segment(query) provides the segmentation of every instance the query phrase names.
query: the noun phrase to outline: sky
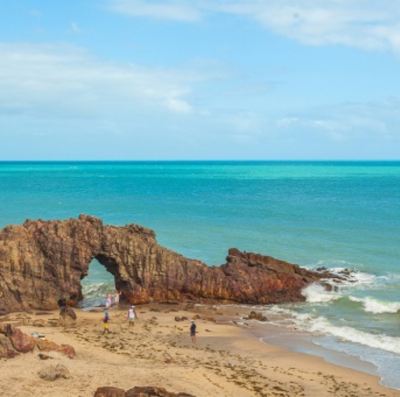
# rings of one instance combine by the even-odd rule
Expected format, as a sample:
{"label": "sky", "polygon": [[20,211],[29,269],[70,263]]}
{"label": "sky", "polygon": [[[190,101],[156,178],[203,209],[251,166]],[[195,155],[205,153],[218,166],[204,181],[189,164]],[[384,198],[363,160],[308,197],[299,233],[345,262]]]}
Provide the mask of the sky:
{"label": "sky", "polygon": [[400,0],[202,0],[2,0],[0,32],[0,160],[356,160],[400,160]]}

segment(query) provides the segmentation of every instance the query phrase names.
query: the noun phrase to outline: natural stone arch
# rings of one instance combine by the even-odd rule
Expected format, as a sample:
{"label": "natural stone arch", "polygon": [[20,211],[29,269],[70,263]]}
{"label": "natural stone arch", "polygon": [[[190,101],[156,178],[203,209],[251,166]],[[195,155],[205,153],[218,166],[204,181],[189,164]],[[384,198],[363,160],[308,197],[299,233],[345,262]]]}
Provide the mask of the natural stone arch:
{"label": "natural stone arch", "polygon": [[107,296],[110,292],[114,293],[116,289],[116,280],[113,274],[107,270],[106,266],[102,264],[95,258],[89,263],[88,275],[83,277],[81,280],[83,299],[79,304],[80,307],[92,307],[101,306],[105,304]]}
{"label": "natural stone arch", "polygon": [[68,295],[77,303],[83,299],[81,281],[88,273],[90,263],[95,257],[115,276],[115,284],[128,302],[142,303],[158,300],[162,301],[191,300],[213,302],[276,303],[305,300],[300,290],[310,283],[328,275],[315,273],[267,256],[241,252],[235,249],[230,249],[226,264],[216,267],[209,267],[200,261],[189,259],[158,244],[154,231],[135,224],[130,224],[123,227],[104,225],[101,219],[81,214],[78,219],[73,218],[63,221],[27,221],[21,226],[8,226],[0,231],[0,312],[34,309],[56,309],[56,296]]}

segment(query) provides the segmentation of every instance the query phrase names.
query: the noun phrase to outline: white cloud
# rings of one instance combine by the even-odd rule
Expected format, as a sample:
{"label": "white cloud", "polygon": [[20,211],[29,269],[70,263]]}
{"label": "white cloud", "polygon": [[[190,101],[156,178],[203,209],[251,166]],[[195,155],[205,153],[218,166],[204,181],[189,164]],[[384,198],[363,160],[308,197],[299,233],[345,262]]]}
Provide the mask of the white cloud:
{"label": "white cloud", "polygon": [[200,20],[202,16],[200,10],[195,3],[175,0],[163,1],[129,0],[111,0],[111,7],[113,11],[124,14],[140,17],[150,17],[160,19],[183,21],[195,21]]}
{"label": "white cloud", "polygon": [[400,51],[400,0],[380,0],[379,2],[368,0],[229,0],[212,1],[208,0],[182,0],[178,1],[154,0],[109,0],[111,9],[117,12],[138,17],[151,17],[155,18],[182,21],[196,21],[216,13],[232,14],[242,16],[256,21],[275,33],[300,42],[307,45],[342,45],[356,47],[371,50],[385,50]]}
{"label": "white cloud", "polygon": [[282,0],[278,2],[262,1],[252,1],[245,3],[241,1],[235,1],[224,7],[224,11],[248,16],[260,22],[266,27],[279,34],[309,45],[337,44],[357,47],[374,50],[391,50],[400,51],[400,46],[398,41],[400,26],[400,0],[382,0],[378,3],[367,0]]}
{"label": "white cloud", "polygon": [[122,65],[103,61],[92,57],[87,53],[75,47],[63,46],[40,46],[25,44],[0,44],[0,114],[31,113],[50,113],[49,109],[58,113],[74,112],[83,115],[103,114],[107,112],[116,114],[124,112],[127,114],[140,108],[157,109],[178,113],[187,113],[193,110],[189,96],[191,90],[190,86],[203,77],[187,71],[156,68],[146,68],[136,65]]}

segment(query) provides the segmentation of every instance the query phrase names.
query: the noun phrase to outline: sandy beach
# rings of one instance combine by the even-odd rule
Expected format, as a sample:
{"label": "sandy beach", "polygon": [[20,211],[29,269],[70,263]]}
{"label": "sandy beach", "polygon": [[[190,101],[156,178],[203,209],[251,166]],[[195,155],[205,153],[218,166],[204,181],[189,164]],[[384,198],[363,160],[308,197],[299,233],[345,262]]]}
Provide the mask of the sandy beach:
{"label": "sandy beach", "polygon": [[[366,373],[328,363],[322,358],[297,352],[260,341],[257,321],[247,320],[247,326],[240,325],[238,320],[244,314],[231,307],[219,306],[196,306],[189,309],[181,305],[154,305],[136,306],[138,317],[133,327],[127,326],[127,307],[113,308],[109,311],[110,316],[109,333],[103,334],[103,308],[90,311],[76,310],[78,318],[61,327],[58,323],[58,311],[45,312],[15,313],[0,317],[0,323],[10,323],[19,327],[25,334],[40,333],[48,340],[60,344],[68,344],[74,347],[76,355],[73,359],[56,352],[45,353],[51,358],[44,360],[40,359],[38,350],[0,361],[0,371],[1,397],[37,397],[41,396],[68,397],[93,397],[98,387],[111,386],[126,390],[139,386],[158,386],[174,393],[184,392],[197,397],[216,396],[248,397],[253,396],[338,396],[347,397],[400,396],[400,391],[379,385],[379,378]],[[60,364],[66,367],[68,374],[53,381],[44,380],[38,374],[42,370]],[[197,318],[197,343],[192,344],[189,332],[191,318]]]}

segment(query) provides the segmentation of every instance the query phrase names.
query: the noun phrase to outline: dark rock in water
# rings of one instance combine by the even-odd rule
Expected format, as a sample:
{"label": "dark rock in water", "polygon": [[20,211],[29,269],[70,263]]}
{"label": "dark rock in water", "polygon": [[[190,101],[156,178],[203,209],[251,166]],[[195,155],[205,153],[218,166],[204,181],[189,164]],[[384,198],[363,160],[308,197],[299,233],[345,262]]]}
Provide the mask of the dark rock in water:
{"label": "dark rock in water", "polygon": [[8,226],[0,231],[0,313],[33,309],[48,310],[57,308],[57,296],[69,296],[71,304],[76,304],[83,299],[81,281],[88,273],[89,265],[95,257],[114,277],[117,290],[122,291],[121,301],[126,303],[174,302],[190,301],[216,303],[228,302],[262,304],[304,301],[301,291],[308,284],[330,276],[327,272],[322,275],[271,257],[230,249],[226,263],[218,267],[209,267],[200,261],[189,259],[158,244],[154,231],[135,224],[129,224],[124,227],[104,225],[101,219],[81,214],[78,219],[59,221],[28,220],[21,226]]}
{"label": "dark rock in water", "polygon": [[266,317],[261,313],[253,311],[251,311],[247,317],[244,318],[249,320],[253,319],[259,321],[268,321],[268,318]]}

